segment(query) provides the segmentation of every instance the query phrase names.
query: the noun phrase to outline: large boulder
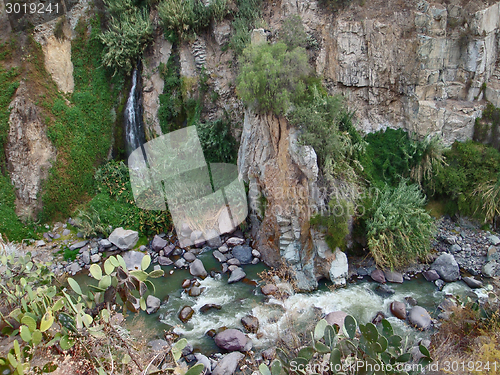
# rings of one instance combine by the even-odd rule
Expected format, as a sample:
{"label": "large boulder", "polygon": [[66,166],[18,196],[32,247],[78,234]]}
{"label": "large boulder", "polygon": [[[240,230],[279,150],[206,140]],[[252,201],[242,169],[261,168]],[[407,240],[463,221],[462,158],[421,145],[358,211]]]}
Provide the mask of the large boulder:
{"label": "large boulder", "polygon": [[218,250],[214,250],[213,253],[214,258],[215,258],[221,263],[225,262],[227,259],[225,255],[223,254]]}
{"label": "large boulder", "polygon": [[244,271],[241,267],[236,267],[231,273],[230,278],[229,276],[228,282],[229,284],[237,282],[245,278],[246,277],[246,273]]}
{"label": "large boulder", "polygon": [[251,315],[244,316],[246,317],[241,318],[241,322],[246,331],[247,331],[251,333],[257,333],[257,332],[259,328],[259,320],[255,317]]}
{"label": "large boulder", "polygon": [[193,314],[194,314],[194,310],[189,306],[184,306],[181,310],[178,315],[179,319],[184,323],[185,323],[190,320]]}
{"label": "large boulder", "polygon": [[195,259],[189,266],[189,270],[191,275],[202,278],[203,279],[207,277],[207,272],[201,260],[199,259]]}
{"label": "large boulder", "polygon": [[160,307],[161,301],[160,299],[152,295],[149,295],[146,300],[146,305],[147,309],[146,310],[147,314],[153,314],[157,312]]}
{"label": "large boulder", "polygon": [[385,276],[383,271],[379,269],[376,269],[371,272],[370,277],[371,277],[373,281],[383,284],[386,282]]}
{"label": "large boulder", "polygon": [[432,321],[430,314],[428,313],[426,309],[420,306],[415,306],[409,311],[408,317],[410,324],[419,329],[425,330],[431,327]]}
{"label": "large boulder", "polygon": [[152,249],[157,252],[161,250],[168,245],[168,241],[162,238],[157,235],[155,235],[152,241],[151,246]]}
{"label": "large boulder", "polygon": [[393,315],[399,319],[404,320],[406,320],[406,307],[404,303],[402,302],[397,301],[393,301],[390,306],[390,310]]}
{"label": "large boulder", "polygon": [[220,348],[224,350],[231,351],[242,351],[247,343],[248,339],[246,335],[242,332],[236,329],[227,329],[217,334],[214,338],[215,344]]}
{"label": "large boulder", "polygon": [[490,240],[491,245],[495,246],[500,245],[500,238],[498,236],[494,235],[490,235],[488,238],[489,242]]}
{"label": "large boulder", "polygon": [[138,232],[131,230],[126,230],[120,227],[114,230],[107,239],[121,250],[129,250],[133,248],[136,244],[139,238]]}
{"label": "large boulder", "polygon": [[482,272],[483,276],[490,278],[491,278],[497,275],[498,271],[498,266],[497,262],[493,261],[490,261],[483,265]]}
{"label": "large boulder", "polygon": [[261,290],[263,295],[273,295],[278,292],[278,288],[276,285],[272,284],[267,284],[263,286],[262,286]]}
{"label": "large boulder", "polygon": [[460,276],[459,266],[455,259],[453,255],[447,253],[443,253],[437,258],[431,266],[431,269],[434,270],[439,274],[440,278],[447,282],[452,282],[458,280]]}
{"label": "large boulder", "polygon": [[240,261],[241,264],[249,264],[253,261],[252,249],[250,246],[242,245],[238,245],[233,248],[232,251],[233,256]]}
{"label": "large boulder", "polygon": [[212,372],[212,375],[233,375],[237,367],[239,362],[246,356],[239,352],[233,352],[226,355],[218,362],[216,366]]}
{"label": "large boulder", "polygon": [[335,258],[331,263],[329,271],[329,275],[330,279],[335,286],[346,286],[346,279],[348,275],[348,260],[346,254],[337,248],[335,252]]}
{"label": "large boulder", "polygon": [[384,273],[386,281],[393,283],[403,283],[404,280],[402,274],[398,272],[387,270],[383,272]]}
{"label": "large boulder", "polygon": [[463,277],[462,280],[471,288],[482,288],[483,286],[483,282],[472,277]]}
{"label": "large boulder", "polygon": [[422,273],[425,279],[430,282],[433,282],[439,279],[440,277],[438,273],[435,270],[431,269],[432,270],[425,271]]}

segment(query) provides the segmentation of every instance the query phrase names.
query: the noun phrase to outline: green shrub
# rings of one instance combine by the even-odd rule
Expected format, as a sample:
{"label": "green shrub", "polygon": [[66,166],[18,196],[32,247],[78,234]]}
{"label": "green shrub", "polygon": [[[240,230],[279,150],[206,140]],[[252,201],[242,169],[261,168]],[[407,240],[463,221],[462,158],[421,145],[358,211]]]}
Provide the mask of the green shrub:
{"label": "green shrub", "polygon": [[410,138],[407,132],[402,129],[393,130],[388,128],[384,131],[369,134],[364,138],[367,142],[366,153],[359,158],[361,162],[368,180],[381,188],[386,183],[393,186],[397,185],[401,178],[409,177],[412,167],[417,164],[414,159],[416,151],[416,145]]}
{"label": "green shrub", "polygon": [[368,246],[373,257],[379,267],[402,268],[410,264],[419,258],[425,258],[430,251],[431,239],[435,232],[435,225],[433,220],[423,207],[426,199],[416,184],[408,185],[403,179],[395,188],[386,185],[380,190],[376,190],[369,207],[365,207],[365,211]]}
{"label": "green shrub", "polygon": [[250,32],[256,25],[256,20],[261,17],[261,13],[260,9],[262,0],[237,0],[237,9],[232,24],[233,32],[228,46],[234,51],[236,55],[240,55],[250,42]]}
{"label": "green shrub", "polygon": [[226,120],[219,119],[211,122],[199,123],[196,125],[198,136],[200,140],[207,163],[236,163],[237,155],[237,143],[231,132],[230,122]]}
{"label": "green shrub", "polygon": [[260,113],[272,112],[278,115],[282,115],[286,113],[292,103],[298,103],[305,98],[306,78],[310,72],[307,56],[304,49],[299,47],[291,51],[287,51],[287,46],[280,42],[272,45],[266,44],[246,48],[240,60],[240,73],[238,77],[237,92],[246,105],[254,107]]}
{"label": "green shrub", "polygon": [[205,29],[209,26],[212,19],[219,21],[223,19],[228,13],[227,0],[219,0],[211,1],[207,7],[202,0],[163,0],[158,7],[158,12],[163,26],[165,30],[169,30],[175,33],[182,39],[193,35]]}
{"label": "green shrub", "polygon": [[351,204],[345,200],[341,199],[332,199],[329,203],[329,211],[327,215],[317,215],[311,218],[311,224],[326,234],[325,240],[332,251],[338,247],[342,250],[346,250],[346,238],[349,233],[349,220],[355,212]]}
{"label": "green shrub", "polygon": [[142,234],[147,236],[170,231],[172,224],[170,214],[166,211],[142,210],[136,206],[130,183],[128,169],[124,162],[110,161],[97,170],[95,177],[97,193],[91,201],[81,207],[78,214],[77,219],[79,225],[87,236],[93,236],[101,234],[108,235],[112,229],[121,226],[137,230]]}
{"label": "green shrub", "polygon": [[[492,205],[486,202],[496,203],[495,194],[489,195],[497,182],[500,171],[500,152],[489,146],[472,141],[455,142],[450,150],[448,150],[445,154],[448,165],[441,169],[436,176],[436,196],[443,199],[448,199],[455,202],[459,212],[465,215],[473,216],[483,220],[490,220],[496,208],[488,209]],[[494,203],[493,207],[498,205]]]}
{"label": "green shrub", "polygon": [[488,144],[500,151],[500,108],[496,108],[490,103],[488,103],[485,110],[483,112],[481,118],[476,118],[474,130],[473,140],[486,144]]}
{"label": "green shrub", "polygon": [[478,200],[478,206],[476,210],[481,212],[484,217],[484,221],[489,222],[493,221],[496,217],[500,217],[500,172],[496,179],[481,183],[474,191],[473,194]]}
{"label": "green shrub", "polygon": [[302,131],[300,141],[304,144],[312,146],[316,152],[318,159],[318,165],[326,177],[330,180],[335,177],[340,178],[355,179],[359,168],[356,158],[363,152],[364,143],[352,124],[353,112],[348,111],[342,96],[332,96],[321,94],[314,88],[311,100],[300,104],[287,116],[291,124],[297,127]]}
{"label": "green shrub", "polygon": [[135,64],[149,42],[152,38],[152,28],[148,13],[146,9],[140,9],[136,7],[129,1],[116,1],[107,9],[112,9],[111,17],[108,30],[98,36],[105,47],[103,53],[103,57],[102,61],[105,66],[114,68],[116,70],[122,70],[129,72]]}
{"label": "green shrub", "polygon": [[[404,371],[406,363],[409,369],[414,364],[412,375],[418,374],[429,364],[433,361],[427,348],[422,345],[418,346],[420,356],[418,362],[413,362],[411,346],[407,345],[408,339],[404,340],[401,336],[394,334],[394,330],[389,320],[383,319],[378,327],[374,323],[359,324],[353,316],[347,314],[341,327],[337,324],[329,325],[325,319],[321,319],[316,325],[313,332],[307,332],[305,340],[289,340],[297,342],[299,347],[276,347],[276,359],[268,366],[264,363],[260,363],[259,370],[261,375],[275,375],[295,373],[369,374],[408,374]],[[303,345],[306,340],[308,345]]]}
{"label": "green shrub", "polygon": [[303,26],[301,17],[298,15],[292,15],[285,20],[279,32],[279,39],[288,46],[288,50],[292,50],[297,47],[301,47],[306,48],[308,41],[308,36]]}
{"label": "green shrub", "polygon": [[421,141],[413,140],[407,132],[402,129],[393,130],[389,128],[384,131],[368,134],[365,138],[367,144],[366,151],[359,159],[363,167],[365,178],[380,189],[385,183],[395,187],[402,178],[409,178],[420,185],[425,187],[431,194],[435,186],[434,176],[445,163],[444,148],[439,137],[427,137]]}
{"label": "green shrub", "polygon": [[161,64],[160,70],[164,83],[163,93],[159,97],[160,105],[158,111],[158,117],[161,129],[163,133],[168,133],[181,127],[183,120],[181,116],[183,109],[183,101],[181,88],[180,69],[180,65],[177,53],[173,51],[166,65]]}

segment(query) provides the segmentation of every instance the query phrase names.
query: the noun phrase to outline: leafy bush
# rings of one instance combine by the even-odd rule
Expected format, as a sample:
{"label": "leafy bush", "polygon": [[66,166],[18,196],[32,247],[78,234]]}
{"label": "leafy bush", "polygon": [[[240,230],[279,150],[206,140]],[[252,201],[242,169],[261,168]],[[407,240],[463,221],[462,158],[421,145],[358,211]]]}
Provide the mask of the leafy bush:
{"label": "leafy bush", "polygon": [[288,46],[288,50],[292,50],[297,47],[301,47],[306,48],[308,41],[308,36],[303,26],[301,17],[298,15],[292,15],[287,18],[284,22],[279,32],[279,39]]}
{"label": "leafy bush", "polygon": [[435,137],[428,137],[421,141],[413,140],[407,132],[402,129],[393,130],[389,128],[384,131],[368,134],[365,138],[367,143],[366,152],[359,159],[364,169],[364,174],[369,181],[376,186],[381,187],[385,184],[396,186],[399,182],[401,178],[410,178],[421,186],[425,186],[431,190],[434,188],[434,176],[445,163],[444,148],[439,138]]}
{"label": "leafy bush", "polygon": [[472,141],[465,142],[455,142],[450,150],[448,150],[445,154],[448,165],[440,170],[436,177],[436,196],[442,198],[451,200],[462,214],[473,216],[485,220],[490,220],[495,209],[488,209],[488,204],[484,206],[488,200],[498,208],[498,201],[495,200],[495,194],[488,196],[488,192],[494,193],[492,189],[497,183],[500,172],[500,152],[490,146],[485,145]]}
{"label": "leafy bush", "polygon": [[237,11],[232,23],[233,32],[228,46],[234,51],[236,55],[240,55],[250,42],[250,32],[256,25],[256,20],[260,18],[261,14],[260,7],[263,0],[237,0]]}
{"label": "leafy bush", "polygon": [[238,94],[247,106],[253,106],[259,113],[272,112],[278,115],[282,115],[286,113],[292,103],[298,103],[305,98],[306,78],[310,71],[307,56],[304,49],[299,47],[289,52],[285,43],[280,42],[272,45],[266,44],[255,46],[251,46],[245,49],[240,60],[241,67],[237,87]]}
{"label": "leafy bush", "polygon": [[394,188],[386,185],[380,190],[376,190],[369,207],[365,207],[366,228],[369,249],[378,266],[393,268],[402,268],[420,258],[426,257],[430,250],[431,244],[431,239],[435,232],[435,225],[433,220],[423,207],[426,199],[416,184],[409,185],[403,180]]}
{"label": "leafy bush", "polygon": [[349,233],[349,220],[355,212],[351,204],[345,200],[337,199],[332,199],[329,203],[330,208],[327,215],[317,215],[311,218],[311,224],[326,232],[326,241],[331,250],[335,250],[338,246],[341,250],[345,250],[346,246],[346,238]]}
{"label": "leafy bush", "polygon": [[237,143],[231,132],[230,123],[221,119],[212,122],[198,123],[196,126],[198,135],[207,163],[235,163],[237,156]]}
{"label": "leafy bush", "polygon": [[101,34],[99,38],[105,46],[103,53],[103,64],[108,67],[129,72],[136,63],[138,58],[142,53],[152,38],[152,28],[148,13],[146,9],[140,9],[133,5],[131,0],[115,0],[113,1],[107,1],[108,9],[111,13],[111,17],[108,30]]}
{"label": "leafy bush", "polygon": [[163,211],[143,210],[137,207],[135,203],[130,183],[128,169],[126,165],[122,162],[111,161],[100,168],[95,175],[97,194],[90,202],[82,206],[77,217],[78,224],[85,232],[87,236],[103,234],[108,235],[111,229],[121,226],[137,230],[145,235],[150,235],[162,232],[166,232],[171,229],[171,218],[168,211]]}
{"label": "leafy bush", "polygon": [[312,146],[316,152],[318,159],[318,164],[325,176],[330,180],[335,177],[342,177],[350,179],[354,179],[359,168],[357,157],[364,151],[364,143],[352,124],[353,112],[348,111],[342,96],[332,96],[321,94],[314,88],[311,100],[300,104],[287,116],[291,124],[302,130],[300,141],[304,144]]}
{"label": "leafy bush", "polygon": [[180,66],[177,54],[173,51],[166,65],[161,64],[160,70],[164,83],[163,93],[159,97],[159,102],[158,117],[161,129],[164,134],[179,129],[182,124],[182,121],[179,125],[181,115],[183,108],[183,101],[181,87],[180,70]]}
{"label": "leafy bush", "polygon": [[211,1],[207,7],[202,0],[164,0],[158,5],[158,10],[164,29],[173,31],[181,38],[185,38],[201,31],[209,26],[212,19],[221,20],[228,14],[227,0],[219,0]]}

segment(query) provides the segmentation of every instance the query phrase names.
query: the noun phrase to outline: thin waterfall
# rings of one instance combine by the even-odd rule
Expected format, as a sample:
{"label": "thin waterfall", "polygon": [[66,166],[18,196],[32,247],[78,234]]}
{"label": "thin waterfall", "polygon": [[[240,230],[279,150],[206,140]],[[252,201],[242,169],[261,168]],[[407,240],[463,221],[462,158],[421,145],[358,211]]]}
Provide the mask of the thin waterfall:
{"label": "thin waterfall", "polygon": [[125,125],[125,142],[127,155],[145,143],[145,137],[143,120],[142,115],[142,103],[140,83],[139,81],[140,77],[140,67],[134,69],[132,79],[132,85],[126,105],[124,119]]}

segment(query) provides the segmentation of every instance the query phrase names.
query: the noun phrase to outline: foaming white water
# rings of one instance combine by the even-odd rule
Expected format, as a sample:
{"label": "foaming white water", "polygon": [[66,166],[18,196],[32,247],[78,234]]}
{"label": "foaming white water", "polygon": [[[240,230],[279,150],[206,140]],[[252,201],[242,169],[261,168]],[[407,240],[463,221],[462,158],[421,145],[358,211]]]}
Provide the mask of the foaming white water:
{"label": "foaming white water", "polygon": [[[205,289],[201,295],[197,297],[190,297],[184,290],[180,297],[171,297],[166,309],[162,310],[160,320],[164,323],[175,327],[175,332],[181,334],[191,342],[196,343],[200,341],[210,329],[216,329],[222,327],[234,328],[235,327],[241,327],[241,318],[250,313],[254,307],[258,304],[256,296],[247,292],[248,286],[241,284],[230,284],[229,286],[225,280],[208,277],[200,282],[200,287]],[[191,307],[194,311],[192,318],[185,324],[180,324],[176,314],[182,307],[187,305]],[[201,313],[200,308],[207,304],[215,304],[221,306],[220,310],[213,309],[205,313]]]}
{"label": "foaming white water", "polygon": [[[166,307],[161,309],[161,322],[177,327],[174,330],[195,344],[206,340],[205,332],[222,327],[235,328],[242,328],[240,319],[249,313],[258,318],[260,324],[259,335],[249,334],[257,349],[268,347],[273,344],[291,328],[297,332],[312,330],[319,316],[323,316],[331,312],[340,310],[352,315],[361,323],[370,322],[380,310],[385,314],[397,333],[408,338],[409,342],[425,337],[429,334],[416,331],[406,323],[392,316],[390,312],[390,305],[393,300],[404,302],[406,297],[414,297],[420,306],[426,307],[431,314],[436,314],[435,306],[448,294],[465,293],[466,286],[456,283],[448,284],[443,291],[437,291],[433,283],[413,281],[399,285],[395,284],[390,285],[396,293],[387,297],[382,297],[373,291],[378,284],[365,282],[348,285],[348,287],[332,291],[320,290],[310,293],[296,293],[283,301],[272,298],[262,303],[263,296],[247,285],[240,283],[228,285],[225,280],[208,277],[199,286],[205,289],[199,297],[189,297],[185,291],[178,297],[172,297]],[[181,308],[187,305],[194,309],[193,317],[185,324],[180,323],[177,315]],[[221,306],[221,310],[211,310],[204,314],[199,311],[206,304],[216,304]]]}

